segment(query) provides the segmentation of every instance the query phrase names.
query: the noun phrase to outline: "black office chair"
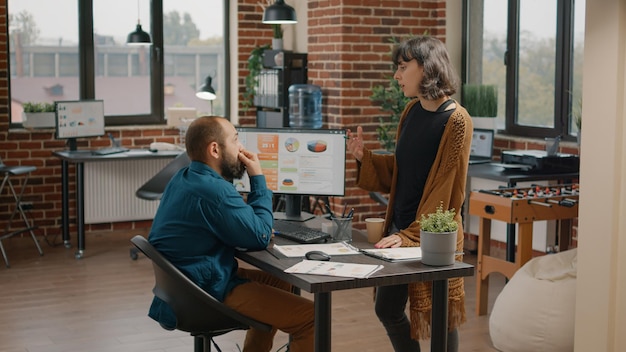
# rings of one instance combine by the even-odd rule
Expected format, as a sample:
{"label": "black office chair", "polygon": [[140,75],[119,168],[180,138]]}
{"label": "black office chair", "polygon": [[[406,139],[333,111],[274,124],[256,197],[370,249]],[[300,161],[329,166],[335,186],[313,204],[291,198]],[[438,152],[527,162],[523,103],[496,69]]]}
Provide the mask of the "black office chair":
{"label": "black office chair", "polygon": [[[141,199],[152,201],[160,200],[163,193],[168,183],[176,172],[182,168],[190,164],[190,160],[186,152],[183,152],[139,188],[136,192],[136,196]],[[130,255],[131,259],[136,260],[138,257],[138,250],[134,247],[130,249]]]}
{"label": "black office chair", "polygon": [[370,198],[374,200],[380,204],[386,207],[388,204],[388,200],[382,193],[378,192],[369,192],[369,194]]}
{"label": "black office chair", "polygon": [[240,314],[222,303],[213,297],[194,283],[165,258],[141,235],[136,235],[130,241],[147,257],[152,260],[155,278],[155,285],[153,292],[156,296],[167,303],[173,309],[177,323],[175,329],[188,332],[194,337],[194,352],[210,352],[212,343],[219,352],[219,348],[212,339],[215,337],[236,330],[245,330],[253,328],[268,332],[272,330],[272,326],[257,321]]}

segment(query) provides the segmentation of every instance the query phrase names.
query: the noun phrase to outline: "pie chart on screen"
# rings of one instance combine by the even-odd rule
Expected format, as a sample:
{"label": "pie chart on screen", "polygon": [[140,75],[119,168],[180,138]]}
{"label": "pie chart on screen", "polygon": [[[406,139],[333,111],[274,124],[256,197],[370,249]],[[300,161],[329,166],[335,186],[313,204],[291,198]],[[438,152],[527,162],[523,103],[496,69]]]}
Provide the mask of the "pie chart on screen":
{"label": "pie chart on screen", "polygon": [[294,152],[298,150],[299,148],[299,141],[296,139],[292,137],[290,137],[286,139],[284,144],[287,151],[292,152]]}
{"label": "pie chart on screen", "polygon": [[316,153],[320,153],[326,151],[327,149],[327,142],[323,140],[314,140],[307,142],[307,149],[312,152]]}

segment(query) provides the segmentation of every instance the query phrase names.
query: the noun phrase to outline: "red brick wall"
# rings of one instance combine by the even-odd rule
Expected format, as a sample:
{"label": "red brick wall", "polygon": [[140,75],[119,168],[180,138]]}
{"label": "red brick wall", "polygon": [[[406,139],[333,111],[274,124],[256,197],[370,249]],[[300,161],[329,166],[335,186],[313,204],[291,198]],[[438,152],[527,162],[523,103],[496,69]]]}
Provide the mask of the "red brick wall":
{"label": "red brick wall", "polygon": [[[445,41],[445,1],[400,0],[375,2],[375,6],[363,6],[361,0],[308,0],[308,39],[309,83],[321,86],[323,91],[323,114],[329,128],[354,128],[360,124],[365,128],[369,148],[379,148],[374,132],[381,112],[369,100],[372,86],[386,82],[386,77],[392,73],[388,54],[391,48],[389,38],[393,36],[402,37],[427,31]],[[64,149],[64,142],[55,140],[53,131],[9,130],[7,15],[6,0],[0,0],[0,156],[7,165],[33,165],[38,167],[31,177],[23,199],[34,204],[30,216],[38,227],[37,234],[60,235],[61,207],[60,161],[52,156],[52,151]],[[262,13],[257,0],[238,0],[237,14],[238,24],[238,42],[234,43],[238,50],[238,72],[239,100],[244,90],[244,78],[247,74],[247,58],[254,47],[271,42],[271,28],[261,23]],[[132,128],[107,128],[127,147],[146,147],[153,141],[177,142],[178,130],[169,128],[152,126]],[[348,164],[348,180],[345,199],[332,199],[333,206],[340,210],[344,202],[355,207],[357,226],[363,227],[361,220],[370,215],[378,215],[385,210],[369,199],[367,193],[355,187],[355,163],[351,160]],[[87,225],[85,230],[127,229],[149,227],[150,221]],[[4,229],[13,205],[12,196],[5,190],[0,196],[0,229]],[[255,125],[255,111],[238,109],[241,125]],[[84,148],[110,145],[107,138],[79,141],[79,147]],[[72,200],[70,212],[71,222],[75,222],[75,208]],[[73,186],[70,199],[74,199]],[[75,234],[75,226],[70,229]]]}
{"label": "red brick wall", "polygon": [[[389,55],[392,48],[391,37],[403,39],[413,34],[421,34],[427,31],[445,41],[445,1],[422,1],[416,0],[376,2],[377,6],[363,6],[363,1],[345,0],[343,1],[308,1],[308,43],[309,77],[310,83],[321,86],[323,93],[323,114],[329,128],[347,128],[355,130],[358,125],[362,126],[366,135],[367,146],[372,149],[381,149],[376,134],[376,129],[379,124],[379,117],[383,115],[378,106],[370,101],[373,86],[386,83],[393,70]],[[368,193],[354,186],[356,178],[356,162],[349,157],[347,169],[346,199],[336,201],[336,209],[341,209],[344,202],[355,208],[355,219],[359,227],[363,226],[362,220],[369,216],[377,216],[384,212],[385,208],[370,200]]]}

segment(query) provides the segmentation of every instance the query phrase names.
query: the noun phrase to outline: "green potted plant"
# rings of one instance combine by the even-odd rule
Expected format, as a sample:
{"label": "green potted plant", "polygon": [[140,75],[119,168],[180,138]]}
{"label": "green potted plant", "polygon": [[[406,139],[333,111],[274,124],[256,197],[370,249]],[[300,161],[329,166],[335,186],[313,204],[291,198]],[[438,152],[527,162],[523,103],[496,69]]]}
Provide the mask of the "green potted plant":
{"label": "green potted plant", "polygon": [[443,210],[443,202],[441,202],[434,212],[426,215],[422,214],[418,222],[420,225],[420,245],[422,252],[422,263],[428,265],[435,266],[450,265],[454,263],[455,259],[458,224],[455,220],[456,213],[455,209]]}
{"label": "green potted plant", "polygon": [[38,103],[34,102],[25,102],[22,106],[23,111],[22,120],[23,126],[26,128],[51,128],[55,127],[55,104],[43,102]]}
{"label": "green potted plant", "polygon": [[462,104],[466,109],[472,118],[474,124],[474,128],[496,129],[496,119],[498,111],[498,89],[496,85],[465,84],[462,91]]}
{"label": "green potted plant", "polygon": [[410,100],[404,94],[396,80],[391,76],[389,76],[389,86],[379,85],[372,88],[372,94],[370,97],[371,102],[379,103],[381,110],[389,115],[379,117],[380,125],[377,127],[378,139],[383,149],[389,152],[394,152],[396,144],[396,133],[401,114],[406,104]]}
{"label": "green potted plant", "polygon": [[264,52],[270,48],[267,44],[253,49],[249,58],[248,59],[248,74],[245,78],[245,89],[243,96],[242,105],[245,112],[252,106],[254,106],[254,99],[258,82],[258,77],[263,69],[263,58]]}
{"label": "green potted plant", "polygon": [[272,48],[273,50],[277,50],[279,51],[283,49],[283,32],[282,28],[280,24],[272,24],[273,35],[272,44]]}
{"label": "green potted plant", "polygon": [[[396,142],[396,134],[399,121],[402,113],[406,105],[410,99],[405,96],[397,81],[394,79],[393,75],[388,75],[388,85],[377,85],[372,88],[372,94],[369,99],[374,103],[380,104],[380,110],[388,115],[378,117],[380,125],[377,128],[378,139],[383,149],[388,152],[395,152]],[[399,43],[398,38],[390,38],[393,47]],[[393,74],[393,67],[391,71]]]}

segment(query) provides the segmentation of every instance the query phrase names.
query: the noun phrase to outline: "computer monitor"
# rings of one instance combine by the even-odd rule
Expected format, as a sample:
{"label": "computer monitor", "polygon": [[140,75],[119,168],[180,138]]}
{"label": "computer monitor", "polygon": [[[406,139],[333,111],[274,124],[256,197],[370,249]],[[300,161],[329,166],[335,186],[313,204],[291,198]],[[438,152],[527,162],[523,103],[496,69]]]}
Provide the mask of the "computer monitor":
{"label": "computer monitor", "polygon": [[56,131],[55,135],[57,139],[67,139],[67,143],[71,151],[76,151],[76,138],[95,137],[105,135],[105,127],[104,108],[102,100],[82,100],[78,101],[55,101],[56,113],[55,121]]}
{"label": "computer monitor", "polygon": [[[276,194],[285,195],[285,213],[274,212],[274,218],[298,221],[305,221],[314,216],[301,211],[301,202],[302,196],[343,196],[345,192],[346,149],[345,130],[335,129],[258,128],[246,128],[238,127],[239,140],[245,148],[253,152],[257,153],[269,188]],[[250,191],[249,179],[246,174],[242,179],[237,179],[233,181],[238,191],[245,193]]]}

